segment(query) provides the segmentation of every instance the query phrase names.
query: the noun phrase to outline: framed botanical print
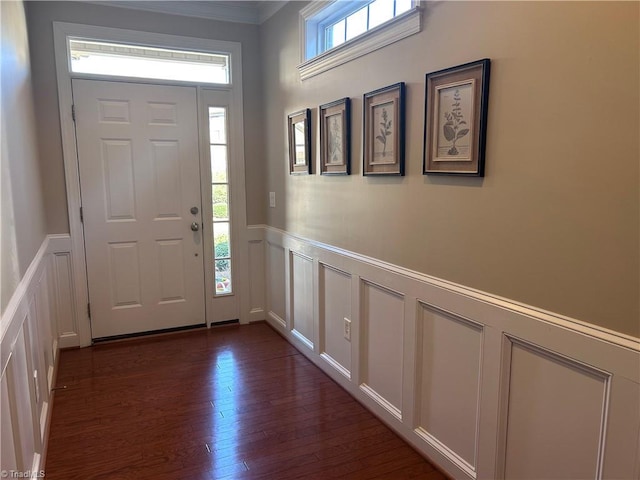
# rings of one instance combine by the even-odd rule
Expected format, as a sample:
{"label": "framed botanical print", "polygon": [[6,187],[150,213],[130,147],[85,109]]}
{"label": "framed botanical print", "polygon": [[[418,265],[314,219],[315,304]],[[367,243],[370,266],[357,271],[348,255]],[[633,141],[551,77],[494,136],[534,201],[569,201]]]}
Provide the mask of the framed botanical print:
{"label": "framed botanical print", "polygon": [[301,111],[288,115],[288,128],[289,168],[290,174],[308,174],[312,173],[311,147],[311,114],[309,108]]}
{"label": "framed botanical print", "polygon": [[351,141],[350,120],[350,98],[344,98],[324,105],[319,106],[320,128],[320,174],[325,175],[350,175],[350,145]]}
{"label": "framed botanical print", "polygon": [[478,176],[484,176],[487,112],[490,71],[490,59],[485,59],[426,74],[424,145],[423,174],[436,174]]}
{"label": "framed botanical print", "polygon": [[363,103],[364,152],[363,167],[363,175],[404,175],[404,153],[405,107],[405,86],[404,81],[396,84],[364,94]]}

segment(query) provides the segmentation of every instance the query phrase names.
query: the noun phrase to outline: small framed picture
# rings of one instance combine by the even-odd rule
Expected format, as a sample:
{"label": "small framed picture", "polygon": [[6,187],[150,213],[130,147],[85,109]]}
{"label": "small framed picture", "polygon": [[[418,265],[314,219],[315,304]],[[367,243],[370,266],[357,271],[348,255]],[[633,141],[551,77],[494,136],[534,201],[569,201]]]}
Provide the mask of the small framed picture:
{"label": "small framed picture", "polygon": [[290,174],[308,174],[312,173],[311,149],[311,131],[310,127],[311,121],[311,114],[309,108],[301,111],[288,115],[288,133]]}
{"label": "small framed picture", "polygon": [[363,175],[404,175],[405,87],[404,81],[366,94],[363,100],[364,151],[363,168]]}
{"label": "small framed picture", "polygon": [[487,112],[490,72],[490,59],[485,59],[426,74],[424,145],[423,174],[484,176]]}
{"label": "small framed picture", "polygon": [[350,128],[350,98],[344,98],[324,105],[319,106],[320,128],[320,174],[325,175],[350,175],[350,145],[351,141]]}

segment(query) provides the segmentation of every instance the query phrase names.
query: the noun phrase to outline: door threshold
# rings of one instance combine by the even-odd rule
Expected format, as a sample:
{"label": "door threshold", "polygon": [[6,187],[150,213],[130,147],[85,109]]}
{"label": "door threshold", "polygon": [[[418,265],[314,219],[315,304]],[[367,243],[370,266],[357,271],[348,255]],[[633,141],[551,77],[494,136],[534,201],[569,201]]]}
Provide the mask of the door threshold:
{"label": "door threshold", "polygon": [[178,327],[142,332],[105,337],[101,337],[92,339],[92,344],[119,341],[138,338],[148,336],[158,336],[195,329],[206,328],[206,323],[188,326]]}
{"label": "door threshold", "polygon": [[215,322],[212,322],[210,326],[213,328],[215,327],[226,326],[235,324],[239,324],[239,319],[233,319],[231,320],[227,320]]}

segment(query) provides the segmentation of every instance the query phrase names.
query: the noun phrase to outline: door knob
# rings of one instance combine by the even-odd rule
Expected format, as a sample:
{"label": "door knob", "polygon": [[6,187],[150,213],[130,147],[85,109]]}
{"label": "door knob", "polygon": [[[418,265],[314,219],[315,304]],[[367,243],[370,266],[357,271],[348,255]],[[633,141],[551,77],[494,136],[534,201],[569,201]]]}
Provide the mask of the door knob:
{"label": "door knob", "polygon": [[199,231],[199,223],[195,222],[194,221],[191,225],[191,230],[195,232],[198,231]]}

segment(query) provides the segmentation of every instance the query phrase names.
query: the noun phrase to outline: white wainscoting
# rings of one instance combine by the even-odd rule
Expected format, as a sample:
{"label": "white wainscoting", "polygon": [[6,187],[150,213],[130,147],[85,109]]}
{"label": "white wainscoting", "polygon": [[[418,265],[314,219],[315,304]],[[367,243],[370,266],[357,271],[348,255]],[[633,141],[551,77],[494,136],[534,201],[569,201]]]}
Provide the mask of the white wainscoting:
{"label": "white wainscoting", "polygon": [[291,332],[294,335],[310,349],[314,350],[315,339],[314,316],[313,308],[308,308],[313,305],[314,280],[313,269],[313,259],[304,255],[290,251],[290,293],[289,297],[291,301],[290,310],[291,314],[289,315]]}
{"label": "white wainscoting", "polygon": [[265,285],[265,252],[263,234],[263,229],[248,229],[247,242],[249,265],[249,289],[248,302],[243,302],[244,307],[248,312],[248,321],[256,321],[265,319],[265,294],[266,290]]}
{"label": "white wainscoting", "polygon": [[402,420],[403,369],[404,317],[404,295],[362,279],[360,301],[361,308],[359,321],[360,385],[361,390],[385,409],[398,420]]}
{"label": "white wainscoting", "polygon": [[75,291],[71,249],[70,235],[49,235],[49,251],[53,256],[52,274],[54,278],[55,294],[58,311],[58,324],[57,331],[60,348],[78,347],[81,345],[79,329],[78,313],[76,307]]}
{"label": "white wainscoting", "polygon": [[68,255],[69,236],[49,236],[44,241],[9,302],[0,320],[0,346],[1,372],[0,395],[1,404],[0,417],[2,440],[0,470],[8,471],[7,475],[24,476],[24,472],[38,472],[43,468],[46,451],[57,360],[60,346],[79,346],[73,305],[73,291],[70,267],[63,258]]}
{"label": "white wainscoting", "polygon": [[286,292],[286,286],[288,282],[284,271],[289,268],[289,257],[285,254],[285,250],[282,246],[266,241],[266,267],[267,273],[266,277],[267,289],[267,306],[268,318],[276,322],[283,328],[287,328],[285,319],[287,316],[286,310],[287,299],[289,296]]}
{"label": "white wainscoting", "polygon": [[351,304],[351,276],[344,272],[325,265],[320,265],[319,274],[319,304],[320,308],[318,320],[319,335],[318,333],[319,343],[318,350],[323,359],[346,378],[351,380],[351,340],[345,336],[344,325],[345,320],[350,321],[352,313]]}
{"label": "white wainscoting", "polygon": [[[266,312],[267,321],[296,347],[422,453],[455,478],[638,478],[640,471],[640,346],[638,339],[435,278],[264,226],[251,226],[253,275],[265,274],[264,280],[252,279],[252,310]],[[350,321],[350,340],[345,329],[345,319]],[[265,286],[265,294],[258,292],[260,284]]]}

